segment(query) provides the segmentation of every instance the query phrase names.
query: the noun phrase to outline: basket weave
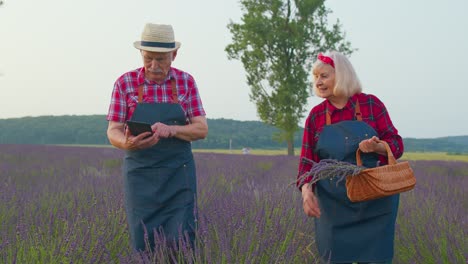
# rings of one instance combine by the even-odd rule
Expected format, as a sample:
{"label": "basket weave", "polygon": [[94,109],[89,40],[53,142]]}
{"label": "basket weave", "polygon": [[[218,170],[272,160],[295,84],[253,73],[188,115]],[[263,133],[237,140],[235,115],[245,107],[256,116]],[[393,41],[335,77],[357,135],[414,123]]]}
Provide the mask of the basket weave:
{"label": "basket weave", "polygon": [[[388,165],[365,169],[355,176],[347,176],[346,181],[347,196],[351,201],[356,202],[366,201],[380,198],[411,190],[412,190],[417,182],[412,169],[407,161],[401,162],[397,162],[393,155],[387,142],[380,140],[379,142],[385,145],[388,157]],[[359,148],[356,152],[356,160],[358,166],[362,166],[362,162]]]}

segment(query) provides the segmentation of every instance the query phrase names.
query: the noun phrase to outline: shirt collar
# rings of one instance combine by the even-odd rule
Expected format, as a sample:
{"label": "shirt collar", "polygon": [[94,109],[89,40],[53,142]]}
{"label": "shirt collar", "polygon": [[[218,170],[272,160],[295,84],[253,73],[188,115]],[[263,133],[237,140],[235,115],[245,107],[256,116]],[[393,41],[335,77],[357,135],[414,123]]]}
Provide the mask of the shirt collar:
{"label": "shirt collar", "polygon": [[357,93],[349,98],[345,106],[341,109],[339,109],[332,104],[331,104],[329,100],[326,100],[326,106],[328,110],[330,113],[331,114],[336,111],[349,110],[355,111],[354,110],[354,108],[356,103]]}

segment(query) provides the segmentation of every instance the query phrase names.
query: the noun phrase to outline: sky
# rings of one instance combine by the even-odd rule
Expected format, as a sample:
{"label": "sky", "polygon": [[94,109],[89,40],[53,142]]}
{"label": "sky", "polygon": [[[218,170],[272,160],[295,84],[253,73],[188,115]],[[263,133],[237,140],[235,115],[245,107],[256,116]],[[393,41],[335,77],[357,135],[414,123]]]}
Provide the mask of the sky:
{"label": "sky", "polygon": [[[133,46],[133,42],[139,40],[145,23],[172,24],[176,40],[183,43],[172,65],[193,75],[197,83],[208,118],[223,118],[239,120],[259,120],[254,103],[249,100],[250,89],[247,85],[243,65],[238,60],[228,60],[225,48],[233,39],[226,25],[231,21],[239,23],[243,12],[238,0],[165,1],[157,0],[135,0],[131,1],[113,0],[41,0],[4,0],[0,10],[0,119],[30,116],[57,115],[106,115],[114,82],[122,73],[142,66],[140,54]],[[350,58],[363,85],[363,92],[376,95],[384,102],[395,126],[403,137],[423,138],[468,135],[468,109],[467,105],[468,87],[468,15],[468,0],[396,0],[388,1],[366,0],[326,0],[325,5],[333,12],[328,16],[329,24],[340,22],[348,40],[356,50]],[[303,126],[309,110],[323,100],[311,94],[308,100],[308,109],[299,125]]]}

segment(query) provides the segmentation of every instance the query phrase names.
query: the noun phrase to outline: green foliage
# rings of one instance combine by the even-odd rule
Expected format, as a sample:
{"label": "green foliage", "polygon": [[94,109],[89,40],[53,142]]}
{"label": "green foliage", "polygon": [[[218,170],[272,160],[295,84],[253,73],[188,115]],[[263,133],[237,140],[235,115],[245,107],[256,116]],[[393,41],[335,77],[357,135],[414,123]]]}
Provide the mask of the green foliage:
{"label": "green foliage", "polygon": [[[101,145],[105,145],[109,144],[106,133],[108,123],[103,115],[93,115],[91,116],[49,116],[0,119],[0,144],[78,144],[83,145],[88,144]],[[208,119],[209,133],[206,139],[193,142],[193,148],[200,149],[228,149],[239,150],[245,147],[268,150],[275,149],[286,149],[286,144],[274,141],[273,136],[278,133],[278,129],[274,127],[258,121],[239,121],[227,119]],[[294,136],[295,144],[301,144],[302,135],[302,131],[297,131]]]}
{"label": "green foliage", "polygon": [[411,151],[424,152],[430,152],[434,151],[439,152],[441,151],[450,153],[452,155],[466,155],[468,152],[468,137],[464,136],[452,136],[450,137],[443,137],[432,139],[405,138],[404,143],[406,149],[410,149]]}
{"label": "green foliage", "polygon": [[298,122],[304,115],[308,95],[310,59],[316,56],[319,51],[338,50],[346,54],[351,53],[350,43],[344,40],[344,35],[341,31],[341,26],[338,22],[329,28],[327,16],[331,11],[325,8],[322,0],[245,0],[241,1],[243,12],[242,23],[237,24],[231,21],[228,27],[232,34],[233,43],[228,45],[225,49],[229,59],[241,59],[247,74],[247,81],[251,89],[250,99],[256,103],[258,113],[262,121],[279,129],[278,141],[288,141],[288,155],[294,155],[293,139],[295,132],[299,130]]}
{"label": "green foliage", "polygon": [[27,144],[109,144],[106,133],[108,123],[103,115],[79,116],[53,116],[31,117],[4,119],[0,121],[0,128],[2,132],[0,134],[0,143]]}
{"label": "green foliage", "polygon": [[[79,116],[74,114],[73,116],[48,116],[0,119],[0,144],[54,144],[91,145],[109,145],[106,134],[107,122],[104,115]],[[279,142],[274,139],[279,133],[279,128],[257,121],[240,121],[229,119],[208,119],[209,133],[206,139],[193,142],[191,147],[198,149],[220,150],[224,154],[231,144],[232,153],[241,153],[241,148],[248,147],[252,149],[251,154],[269,155],[268,151],[279,150],[283,154],[288,145]],[[403,159],[418,160],[422,159],[443,160],[467,160],[468,148],[468,136],[448,137],[426,139],[404,138],[405,152]],[[294,133],[294,145],[301,146],[303,127]],[[276,151],[271,155],[279,155]]]}

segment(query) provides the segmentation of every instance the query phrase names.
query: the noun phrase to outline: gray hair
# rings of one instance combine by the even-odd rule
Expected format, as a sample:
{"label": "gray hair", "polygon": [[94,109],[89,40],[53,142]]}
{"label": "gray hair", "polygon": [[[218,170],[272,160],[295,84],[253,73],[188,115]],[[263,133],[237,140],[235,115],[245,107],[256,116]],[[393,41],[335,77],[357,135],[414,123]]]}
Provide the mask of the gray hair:
{"label": "gray hair", "polygon": [[[334,63],[335,75],[335,85],[332,93],[336,96],[343,96],[350,97],[358,93],[362,92],[362,86],[352,65],[348,58],[339,52],[335,51],[331,51],[323,55],[331,57]],[[314,72],[314,69],[323,67],[326,64],[320,60],[317,59],[312,66],[312,72]],[[317,88],[315,84],[315,77],[313,77],[314,84],[313,89],[314,93],[317,94]]]}

